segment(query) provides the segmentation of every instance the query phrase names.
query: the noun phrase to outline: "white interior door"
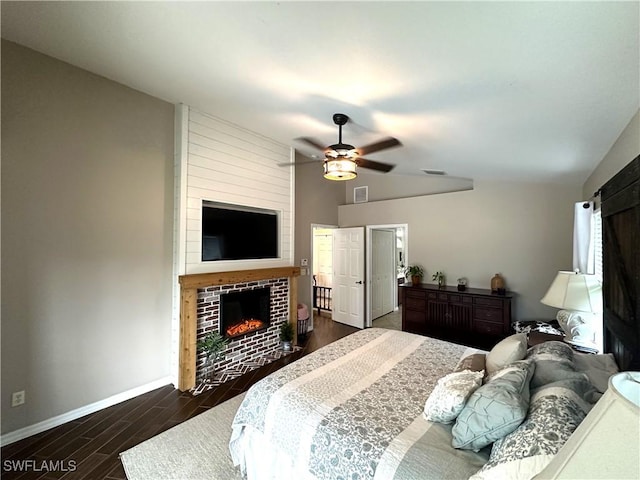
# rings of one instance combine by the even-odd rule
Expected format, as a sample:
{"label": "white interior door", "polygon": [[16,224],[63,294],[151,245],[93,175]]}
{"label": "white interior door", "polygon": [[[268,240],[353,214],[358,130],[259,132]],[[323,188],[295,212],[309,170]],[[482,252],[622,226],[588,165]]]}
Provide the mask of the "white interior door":
{"label": "white interior door", "polygon": [[394,230],[372,230],[371,235],[371,279],[372,283],[371,288],[371,316],[372,320],[384,315],[393,311],[395,307],[395,299],[394,295],[397,289],[396,271],[395,264],[395,239],[396,235]]}
{"label": "white interior door", "polygon": [[365,231],[364,227],[336,229],[333,232],[333,257],[332,320],[362,329],[365,327],[364,292],[365,270]]}

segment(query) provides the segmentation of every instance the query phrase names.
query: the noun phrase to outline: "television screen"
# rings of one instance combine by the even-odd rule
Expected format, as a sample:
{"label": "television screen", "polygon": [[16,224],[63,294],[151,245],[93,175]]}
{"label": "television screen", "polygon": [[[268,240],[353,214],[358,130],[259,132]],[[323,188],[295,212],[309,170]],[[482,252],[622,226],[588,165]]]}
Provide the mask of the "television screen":
{"label": "television screen", "polygon": [[202,210],[202,261],[278,258],[278,216],[277,211],[203,201]]}

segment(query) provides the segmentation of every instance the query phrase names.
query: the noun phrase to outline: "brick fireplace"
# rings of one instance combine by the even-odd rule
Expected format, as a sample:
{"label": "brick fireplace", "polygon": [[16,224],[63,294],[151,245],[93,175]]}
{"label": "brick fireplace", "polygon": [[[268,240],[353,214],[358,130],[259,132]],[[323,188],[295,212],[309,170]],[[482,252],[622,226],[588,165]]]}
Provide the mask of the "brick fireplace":
{"label": "brick fireplace", "polygon": [[[209,287],[198,289],[197,310],[197,325],[196,342],[200,341],[208,333],[213,331],[218,332],[229,339],[224,358],[215,363],[215,370],[238,370],[248,363],[256,362],[266,354],[272,353],[280,347],[279,328],[282,323],[288,321],[289,285],[289,278],[281,278]],[[257,330],[238,334],[226,335],[222,320],[236,309],[229,310],[229,299],[247,302],[264,300],[265,292],[270,304],[266,313],[271,318],[261,319],[267,324]],[[204,353],[199,353],[196,360],[196,382],[201,381],[205,373],[204,369],[206,357]],[[256,317],[250,308],[245,315]],[[227,312],[224,311],[225,298],[227,302]],[[253,293],[260,294],[255,299]]]}
{"label": "brick fireplace", "polygon": [[279,325],[285,321],[291,321],[295,331],[297,324],[297,278],[300,272],[299,267],[280,267],[267,269],[183,275],[179,277],[180,289],[180,350],[178,388],[183,391],[191,389],[195,386],[199,367],[204,363],[204,356],[197,357],[196,342],[208,332],[220,328],[220,295],[227,292],[237,292],[269,286],[271,291],[271,314],[270,325],[265,329],[253,332],[230,340],[225,357],[220,363],[219,368],[230,368],[255,356],[276,350],[279,346]]}

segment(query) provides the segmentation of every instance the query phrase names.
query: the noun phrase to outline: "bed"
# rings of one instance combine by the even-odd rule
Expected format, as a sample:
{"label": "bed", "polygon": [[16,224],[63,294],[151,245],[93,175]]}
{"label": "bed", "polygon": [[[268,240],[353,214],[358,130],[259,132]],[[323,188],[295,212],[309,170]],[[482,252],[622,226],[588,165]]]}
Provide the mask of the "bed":
{"label": "bed", "polygon": [[[550,342],[527,350],[525,333],[510,336],[485,355],[474,349],[440,340],[399,331],[371,328],[354,333],[287,366],[258,382],[249,390],[234,419],[230,448],[234,462],[248,479],[363,479],[492,478],[492,461],[501,468],[514,463],[490,456],[493,443],[503,440],[505,455],[512,455],[504,425],[521,424],[530,406],[539,404],[538,415],[546,415],[543,421],[559,423],[560,438],[551,439],[541,452],[547,454],[567,438],[606,388],[606,378],[617,370],[612,356],[578,355],[580,362],[575,361],[571,348],[561,342]],[[475,383],[462,402],[451,407],[451,386],[444,379]],[[552,396],[556,405],[565,401],[566,408],[549,420],[549,400]],[[499,426],[484,421],[499,411]],[[457,411],[453,421],[445,422],[452,409]],[[491,383],[494,392],[479,394]],[[470,366],[482,358],[482,369]],[[504,404],[514,401],[504,414]],[[456,384],[453,397],[460,399]],[[512,436],[520,432],[511,428]],[[491,377],[484,376],[490,369]]]}

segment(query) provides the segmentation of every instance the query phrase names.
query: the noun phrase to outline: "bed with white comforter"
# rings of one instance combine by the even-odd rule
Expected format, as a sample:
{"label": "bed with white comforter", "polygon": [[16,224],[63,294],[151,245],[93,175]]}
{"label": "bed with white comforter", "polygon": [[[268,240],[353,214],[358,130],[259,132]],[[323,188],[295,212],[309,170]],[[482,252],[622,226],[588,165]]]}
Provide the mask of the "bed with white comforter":
{"label": "bed with white comforter", "polygon": [[357,332],[323,348],[285,367],[255,384],[248,392],[235,417],[230,447],[234,461],[249,479],[301,480],[306,479],[365,479],[467,478],[478,470],[489,458],[488,448],[477,452],[456,449],[451,446],[451,425],[428,422],[422,415],[425,402],[439,378],[451,372],[460,359],[474,350],[456,344],[398,331],[372,328]]}

